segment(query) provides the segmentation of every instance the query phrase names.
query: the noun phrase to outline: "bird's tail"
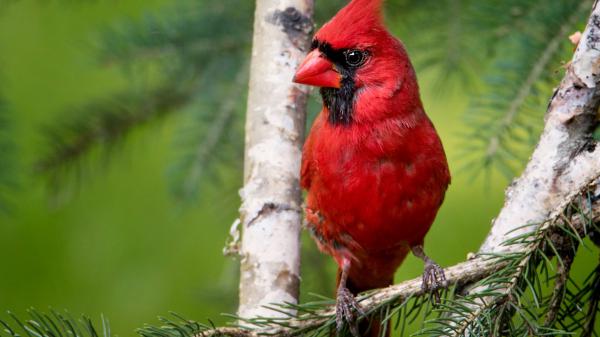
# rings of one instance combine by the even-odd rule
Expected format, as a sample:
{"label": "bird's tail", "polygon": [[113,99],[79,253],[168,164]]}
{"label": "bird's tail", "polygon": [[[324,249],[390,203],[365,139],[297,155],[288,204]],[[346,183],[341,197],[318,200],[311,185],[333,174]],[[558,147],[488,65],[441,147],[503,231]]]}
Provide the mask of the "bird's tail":
{"label": "bird's tail", "polygon": [[[388,277],[379,277],[376,279],[370,279],[366,285],[364,281],[364,276],[355,276],[351,273],[347,281],[346,286],[355,296],[362,292],[374,289],[387,287],[393,284],[393,274]],[[366,320],[362,320],[359,324],[359,332],[361,337],[380,337],[383,327],[380,319],[375,317]],[[389,337],[391,327],[389,321],[387,325],[385,337]],[[339,286],[341,273],[341,269],[338,269],[336,287]]]}

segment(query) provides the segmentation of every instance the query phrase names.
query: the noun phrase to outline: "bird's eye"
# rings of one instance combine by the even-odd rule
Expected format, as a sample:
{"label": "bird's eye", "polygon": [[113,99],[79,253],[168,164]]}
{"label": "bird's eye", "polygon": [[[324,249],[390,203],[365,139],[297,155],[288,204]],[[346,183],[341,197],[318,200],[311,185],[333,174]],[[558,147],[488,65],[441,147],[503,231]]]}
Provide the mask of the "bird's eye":
{"label": "bird's eye", "polygon": [[367,56],[367,52],[362,51],[358,50],[349,50],[344,53],[347,64],[353,67],[357,67],[362,65],[366,60]]}

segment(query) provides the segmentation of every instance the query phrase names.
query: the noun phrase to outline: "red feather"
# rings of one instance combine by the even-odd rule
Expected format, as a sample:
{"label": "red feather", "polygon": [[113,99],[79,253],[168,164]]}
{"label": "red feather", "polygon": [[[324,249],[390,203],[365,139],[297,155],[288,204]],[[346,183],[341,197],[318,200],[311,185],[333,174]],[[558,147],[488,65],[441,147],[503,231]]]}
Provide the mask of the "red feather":
{"label": "red feather", "polygon": [[[314,38],[334,50],[366,50],[369,59],[353,72],[352,120],[349,124],[331,123],[329,116],[331,112],[325,106],[315,121],[304,147],[301,184],[308,192],[306,203],[306,215],[321,250],[331,255],[341,267],[350,260],[348,287],[354,293],[391,284],[396,270],[412,247],[422,244],[443,200],[450,178],[446,157],[436,130],[425,113],[421,102],[415,73],[403,45],[386,30],[382,22],[381,0],[354,0],[319,30]],[[341,71],[337,62],[332,66]]]}

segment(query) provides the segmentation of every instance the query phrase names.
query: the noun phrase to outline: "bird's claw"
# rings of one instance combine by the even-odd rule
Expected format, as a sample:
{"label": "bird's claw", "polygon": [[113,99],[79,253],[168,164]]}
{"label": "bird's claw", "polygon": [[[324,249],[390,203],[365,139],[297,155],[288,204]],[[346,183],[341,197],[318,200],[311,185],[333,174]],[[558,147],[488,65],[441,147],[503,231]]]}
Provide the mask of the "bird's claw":
{"label": "bird's claw", "polygon": [[345,287],[340,287],[337,292],[336,309],[336,324],[338,335],[341,333],[345,321],[348,325],[351,333],[354,337],[360,337],[358,329],[356,312],[360,315],[365,315],[364,311],[360,307],[353,294]]}
{"label": "bird's claw", "polygon": [[440,303],[441,299],[440,289],[447,287],[447,282],[443,268],[439,266],[439,265],[432,261],[428,261],[425,265],[425,269],[423,274],[422,289],[425,292],[431,292],[435,299],[436,303]]}

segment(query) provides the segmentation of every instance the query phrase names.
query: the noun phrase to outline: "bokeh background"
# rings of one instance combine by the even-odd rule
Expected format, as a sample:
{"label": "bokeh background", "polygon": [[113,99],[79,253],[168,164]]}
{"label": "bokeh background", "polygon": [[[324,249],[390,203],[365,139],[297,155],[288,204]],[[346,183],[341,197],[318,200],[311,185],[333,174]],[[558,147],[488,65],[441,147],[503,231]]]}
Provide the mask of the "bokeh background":
{"label": "bokeh background", "polygon": [[[235,313],[237,298],[237,261],[222,254],[229,228],[238,215],[238,191],[242,184],[243,120],[253,9],[252,0],[209,1],[125,0],[116,1],[0,0],[0,162],[1,201],[0,226],[0,309],[22,313],[30,307],[63,309],[109,319],[115,333],[129,336],[146,323],[156,323],[156,317],[174,311],[193,319],[221,324],[229,320],[220,313]],[[430,255],[442,265],[456,264],[478,248],[502,204],[504,188],[523,165],[542,124],[544,105],[561,76],[561,65],[572,49],[566,37],[555,32],[566,23],[581,28],[586,11],[570,17],[579,1],[553,1],[556,11],[549,27],[528,6],[536,1],[506,1],[507,17],[514,21],[483,22],[481,30],[472,28],[469,1],[441,1],[434,10],[431,2],[389,0],[386,5],[388,26],[404,41],[417,66],[425,108],[442,136],[454,178],[444,205],[425,243]],[[524,88],[519,80],[532,74],[517,60],[536,60],[552,38],[560,39],[559,47],[527,95],[529,101],[516,108],[525,118],[511,121],[524,127],[497,138],[512,151],[510,161],[490,159],[474,143],[497,134],[493,116],[501,116],[512,101],[507,99],[506,106],[492,105],[485,94],[510,95]],[[332,296],[334,285],[334,265],[330,258],[320,254],[304,233],[302,300],[311,300],[310,292]],[[410,256],[396,275],[397,281],[419,276],[423,264]],[[317,24],[330,17],[345,1],[317,1]],[[582,249],[576,264],[576,275],[585,275],[596,259],[594,250]],[[310,102],[311,117],[320,110],[317,94]],[[491,10],[502,2],[485,1]]]}

